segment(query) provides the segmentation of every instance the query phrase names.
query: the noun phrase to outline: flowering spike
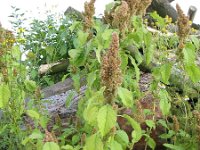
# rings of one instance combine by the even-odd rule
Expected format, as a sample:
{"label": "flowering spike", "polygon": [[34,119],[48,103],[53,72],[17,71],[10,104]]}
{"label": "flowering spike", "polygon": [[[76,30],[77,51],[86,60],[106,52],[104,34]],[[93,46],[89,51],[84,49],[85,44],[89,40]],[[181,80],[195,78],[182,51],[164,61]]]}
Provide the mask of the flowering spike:
{"label": "flowering spike", "polygon": [[105,97],[108,103],[112,104],[115,97],[118,86],[120,86],[122,82],[122,76],[120,67],[121,63],[121,61],[118,53],[119,47],[119,39],[118,34],[114,32],[112,35],[112,41],[109,49],[105,55],[103,56],[101,70],[101,79],[102,85],[106,87],[104,94]]}

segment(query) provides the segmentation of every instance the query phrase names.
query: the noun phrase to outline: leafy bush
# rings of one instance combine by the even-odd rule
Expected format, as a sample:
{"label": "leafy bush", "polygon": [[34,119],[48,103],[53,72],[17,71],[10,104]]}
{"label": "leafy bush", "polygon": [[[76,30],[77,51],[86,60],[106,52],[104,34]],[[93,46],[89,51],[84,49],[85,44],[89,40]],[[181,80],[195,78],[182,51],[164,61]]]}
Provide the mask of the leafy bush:
{"label": "leafy bush", "polygon": [[[162,149],[166,148],[173,149],[198,149],[200,130],[200,104],[199,100],[200,74],[200,69],[197,63],[197,56],[199,59],[199,39],[189,34],[189,21],[177,4],[178,16],[178,33],[170,36],[160,31],[153,33],[148,30],[147,25],[142,17],[151,1],[134,4],[130,1],[114,2],[107,5],[104,17],[100,19],[94,18],[94,0],[85,3],[85,10],[81,21],[67,16],[57,21],[53,15],[48,15],[47,20],[42,21],[36,19],[30,24],[30,28],[25,29],[22,22],[23,14],[15,16],[18,9],[12,15],[17,32],[15,38],[11,32],[1,28],[0,51],[0,108],[3,113],[0,124],[0,149],[41,149],[94,150],[117,149],[121,150],[130,149]],[[72,78],[75,90],[79,93],[81,86],[81,79],[85,79],[87,88],[84,95],[79,101],[77,112],[73,119],[67,122],[67,126],[63,127],[61,119],[56,116],[52,131],[48,131],[48,121],[52,119],[47,113],[42,111],[40,87],[57,82],[68,75]],[[41,78],[38,74],[38,68],[43,64],[60,61],[64,59],[70,60],[66,71],[59,75],[46,75]],[[154,12],[150,15],[157,20],[157,26],[161,31],[166,25],[166,20]],[[35,127],[24,127],[24,113],[31,118]],[[22,53],[26,53],[27,60],[22,61]],[[28,103],[24,100],[30,96]]]}

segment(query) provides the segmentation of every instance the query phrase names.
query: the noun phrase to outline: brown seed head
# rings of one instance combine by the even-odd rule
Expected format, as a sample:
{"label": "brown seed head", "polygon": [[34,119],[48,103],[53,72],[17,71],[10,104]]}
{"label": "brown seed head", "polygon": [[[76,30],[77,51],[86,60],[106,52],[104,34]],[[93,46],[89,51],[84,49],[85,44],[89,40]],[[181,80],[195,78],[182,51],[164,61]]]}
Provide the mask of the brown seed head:
{"label": "brown seed head", "polygon": [[178,132],[180,127],[177,117],[174,115],[173,118],[173,128],[175,132]]}
{"label": "brown seed head", "polygon": [[135,0],[137,1],[136,6],[136,15],[142,15],[142,16],[146,14],[146,10],[150,4],[151,4],[152,0]]}
{"label": "brown seed head", "polygon": [[112,41],[109,49],[102,59],[101,74],[101,79],[102,85],[106,87],[104,94],[105,97],[108,102],[109,103],[113,103],[113,99],[115,98],[117,88],[121,85],[122,81],[122,76],[120,67],[121,63],[121,61],[118,53],[119,47],[119,38],[117,33],[113,33],[112,36]]}
{"label": "brown seed head", "polygon": [[44,143],[47,142],[53,142],[58,143],[58,141],[55,136],[55,134],[50,132],[46,129],[45,130],[45,137],[43,141]]}
{"label": "brown seed head", "polygon": [[87,2],[84,3],[84,14],[83,12],[84,18],[84,31],[86,31],[90,29],[92,27],[93,23],[93,16],[95,13],[95,7],[94,6],[95,0],[91,0],[89,3]]}
{"label": "brown seed head", "polygon": [[179,48],[183,49],[182,48],[184,47],[184,43],[186,38],[189,34],[190,30],[189,18],[184,14],[181,8],[177,3],[176,6],[176,7],[178,15],[178,22],[177,20],[178,31],[177,35],[179,36]]}

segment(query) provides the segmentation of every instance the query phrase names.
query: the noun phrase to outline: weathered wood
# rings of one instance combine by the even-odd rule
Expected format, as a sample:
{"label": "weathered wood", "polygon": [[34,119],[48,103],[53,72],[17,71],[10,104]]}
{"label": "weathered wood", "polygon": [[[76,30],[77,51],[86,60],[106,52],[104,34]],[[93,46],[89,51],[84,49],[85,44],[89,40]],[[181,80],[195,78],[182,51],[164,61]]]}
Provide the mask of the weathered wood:
{"label": "weathered wood", "polygon": [[69,16],[77,19],[78,20],[83,20],[83,14],[79,11],[75,9],[70,6],[71,7],[68,7],[66,11],[64,13],[65,16]]}
{"label": "weathered wood", "polygon": [[55,63],[45,64],[44,64],[40,66],[38,71],[39,75],[50,74],[54,74],[59,72],[66,71],[69,64],[69,61],[67,60],[63,60]]}
{"label": "weathered wood", "polygon": [[[55,84],[51,86],[47,87],[42,90],[43,98],[45,98],[55,95],[66,92],[66,91],[74,89],[73,82],[74,81],[70,78],[68,78],[64,81],[62,81]],[[81,78],[81,81],[80,82],[81,86],[85,84],[85,78]]]}
{"label": "weathered wood", "polygon": [[197,11],[197,8],[194,6],[190,6],[188,12],[188,14],[187,14],[189,18],[189,20],[193,21]]}
{"label": "weathered wood", "polygon": [[151,4],[147,10],[148,12],[157,11],[157,12],[161,17],[165,17],[167,15],[172,18],[173,23],[174,22],[176,21],[178,16],[176,11],[173,6],[172,6],[168,0],[153,0]]}

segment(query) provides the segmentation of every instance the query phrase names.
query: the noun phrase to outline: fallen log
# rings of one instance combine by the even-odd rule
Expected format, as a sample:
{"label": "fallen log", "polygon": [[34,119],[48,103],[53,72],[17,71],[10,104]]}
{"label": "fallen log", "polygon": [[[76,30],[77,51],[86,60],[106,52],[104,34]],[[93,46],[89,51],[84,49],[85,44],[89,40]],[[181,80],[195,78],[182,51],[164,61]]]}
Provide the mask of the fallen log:
{"label": "fallen log", "polygon": [[50,74],[54,74],[59,72],[66,71],[69,64],[69,61],[67,60],[61,60],[61,61],[53,63],[48,64],[44,64],[40,66],[38,71],[39,75]]}

